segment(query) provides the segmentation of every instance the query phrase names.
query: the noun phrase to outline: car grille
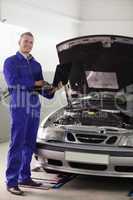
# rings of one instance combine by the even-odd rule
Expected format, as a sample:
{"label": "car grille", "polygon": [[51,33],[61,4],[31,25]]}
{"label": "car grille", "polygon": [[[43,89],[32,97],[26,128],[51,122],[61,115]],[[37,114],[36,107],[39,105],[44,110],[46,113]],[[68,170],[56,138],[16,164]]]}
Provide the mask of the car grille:
{"label": "car grille", "polygon": [[97,143],[98,144],[104,142],[104,140],[108,137],[106,136],[95,135],[81,134],[76,134],[76,137],[79,142],[86,143]]}
{"label": "car grille", "polygon": [[117,141],[119,138],[119,136],[113,135],[100,135],[99,133],[99,135],[95,133],[96,134],[86,133],[87,134],[81,133],[83,134],[78,133],[68,132],[66,137],[67,142],[79,143],[84,144],[102,144],[111,145],[115,145]]}

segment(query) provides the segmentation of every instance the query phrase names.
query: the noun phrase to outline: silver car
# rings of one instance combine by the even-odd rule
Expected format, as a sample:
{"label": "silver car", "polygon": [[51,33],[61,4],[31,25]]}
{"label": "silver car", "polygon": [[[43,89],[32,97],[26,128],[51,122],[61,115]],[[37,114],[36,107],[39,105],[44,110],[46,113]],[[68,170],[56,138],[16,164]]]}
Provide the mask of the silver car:
{"label": "silver car", "polygon": [[88,175],[108,176],[117,177],[133,177],[133,91],[133,38],[121,36],[109,35],[95,35],[71,39],[57,45],[57,50],[60,64],[56,68],[53,84],[55,87],[61,81],[63,82],[68,104],[49,115],[48,117],[43,120],[38,131],[37,144],[38,152],[37,156],[40,161],[43,168],[47,171],[54,171],[65,172]]}

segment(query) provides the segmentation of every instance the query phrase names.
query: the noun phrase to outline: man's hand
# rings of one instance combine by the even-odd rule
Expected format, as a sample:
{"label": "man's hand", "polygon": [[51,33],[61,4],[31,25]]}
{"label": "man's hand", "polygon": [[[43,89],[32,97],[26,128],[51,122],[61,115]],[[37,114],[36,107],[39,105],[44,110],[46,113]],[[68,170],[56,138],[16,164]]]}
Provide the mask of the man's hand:
{"label": "man's hand", "polygon": [[54,87],[50,92],[50,93],[54,93],[58,90],[62,88],[63,86],[62,82],[60,81],[57,87]]}
{"label": "man's hand", "polygon": [[35,86],[38,87],[43,87],[45,82],[43,81],[45,80],[38,80],[40,81],[35,81]]}

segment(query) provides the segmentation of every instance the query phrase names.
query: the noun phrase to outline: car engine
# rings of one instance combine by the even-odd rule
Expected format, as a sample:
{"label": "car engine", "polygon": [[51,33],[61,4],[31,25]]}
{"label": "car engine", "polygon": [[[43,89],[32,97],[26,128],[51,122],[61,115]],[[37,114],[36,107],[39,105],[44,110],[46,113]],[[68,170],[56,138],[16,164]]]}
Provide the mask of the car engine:
{"label": "car engine", "polygon": [[54,125],[80,125],[87,126],[91,125],[96,126],[110,126],[122,128],[133,128],[133,118],[129,116],[116,107],[118,107],[118,106],[124,109],[126,106],[126,102],[121,98],[114,100],[114,95],[107,94],[102,98],[102,102],[101,103],[101,99],[97,99],[93,97],[88,99],[77,99],[73,102],[71,106],[69,106],[65,107],[63,115],[59,117],[54,121]]}

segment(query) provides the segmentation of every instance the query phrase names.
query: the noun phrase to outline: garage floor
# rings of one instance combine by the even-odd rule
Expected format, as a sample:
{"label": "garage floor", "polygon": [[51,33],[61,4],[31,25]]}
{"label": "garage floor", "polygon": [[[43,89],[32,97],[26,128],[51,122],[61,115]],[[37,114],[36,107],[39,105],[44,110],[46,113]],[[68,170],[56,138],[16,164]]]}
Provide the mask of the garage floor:
{"label": "garage floor", "polygon": [[67,199],[76,200],[124,200],[131,199],[127,197],[128,190],[129,191],[132,187],[133,189],[133,181],[126,179],[119,179],[109,178],[97,177],[83,176],[79,176],[73,180],[69,182],[60,189],[54,190],[42,190],[28,189],[24,189],[25,193],[25,197],[15,196],[7,192],[6,189],[4,181],[4,174],[6,163],[6,156],[8,147],[8,143],[2,143],[4,144],[0,144],[0,178],[0,190],[0,200],[18,200],[16,199],[39,200],[44,199],[51,200],[69,200]]}

